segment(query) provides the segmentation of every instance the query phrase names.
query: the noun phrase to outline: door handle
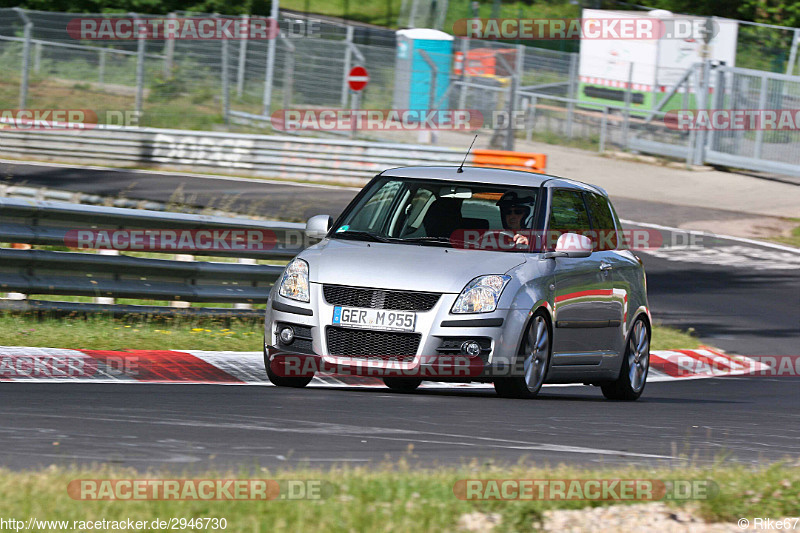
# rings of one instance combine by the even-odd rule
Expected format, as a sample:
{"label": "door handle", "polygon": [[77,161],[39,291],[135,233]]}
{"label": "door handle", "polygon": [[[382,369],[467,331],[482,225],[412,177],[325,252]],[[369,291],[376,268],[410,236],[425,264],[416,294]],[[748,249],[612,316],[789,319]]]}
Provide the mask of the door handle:
{"label": "door handle", "polygon": [[613,268],[611,264],[603,262],[602,264],[601,262],[599,269],[602,271],[608,271],[613,269],[611,268]]}

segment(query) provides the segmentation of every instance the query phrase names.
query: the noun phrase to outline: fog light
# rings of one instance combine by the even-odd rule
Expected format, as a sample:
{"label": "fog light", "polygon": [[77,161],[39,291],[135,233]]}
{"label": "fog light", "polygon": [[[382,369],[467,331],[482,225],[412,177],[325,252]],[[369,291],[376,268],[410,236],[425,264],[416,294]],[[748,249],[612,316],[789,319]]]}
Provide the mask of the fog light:
{"label": "fog light", "polygon": [[465,341],[461,346],[461,352],[469,356],[474,357],[480,355],[481,351],[480,345],[475,341]]}
{"label": "fog light", "polygon": [[294,339],[294,332],[293,328],[287,326],[280,329],[279,333],[279,337],[282,344],[288,345],[292,343]]}

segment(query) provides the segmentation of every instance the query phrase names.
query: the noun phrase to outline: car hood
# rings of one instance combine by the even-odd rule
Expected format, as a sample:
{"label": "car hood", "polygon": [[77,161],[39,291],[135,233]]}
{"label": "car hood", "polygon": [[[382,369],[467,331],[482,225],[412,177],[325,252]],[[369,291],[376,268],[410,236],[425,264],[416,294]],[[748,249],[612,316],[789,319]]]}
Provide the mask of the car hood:
{"label": "car hood", "polygon": [[309,262],[309,274],[311,283],[319,283],[404,290],[413,290],[446,293],[459,293],[469,281],[478,276],[488,274],[502,274],[525,262],[525,253],[454,249],[436,246],[370,242],[327,239],[302,252],[299,257]]}

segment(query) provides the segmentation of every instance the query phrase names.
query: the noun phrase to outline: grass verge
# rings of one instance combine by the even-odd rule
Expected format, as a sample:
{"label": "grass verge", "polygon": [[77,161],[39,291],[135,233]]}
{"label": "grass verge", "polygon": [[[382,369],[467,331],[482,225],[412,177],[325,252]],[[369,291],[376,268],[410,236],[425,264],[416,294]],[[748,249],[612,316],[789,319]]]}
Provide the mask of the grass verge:
{"label": "grass verge", "polygon": [[[151,522],[155,519],[186,518],[225,518],[228,531],[457,531],[460,517],[473,512],[498,513],[500,520],[494,531],[530,531],[538,526],[545,510],[608,506],[610,502],[569,500],[553,501],[464,501],[454,495],[454,483],[466,479],[527,479],[532,480],[613,479],[666,481],[693,480],[718,489],[709,490],[704,498],[669,498],[667,504],[673,506],[690,506],[693,513],[709,522],[734,522],[741,517],[785,517],[795,515],[800,507],[800,469],[781,464],[756,468],[718,464],[705,468],[629,468],[583,469],[571,467],[539,468],[518,465],[507,469],[475,464],[452,468],[412,469],[404,459],[398,464],[376,467],[334,467],[328,470],[305,469],[273,471],[263,468],[237,472],[193,472],[187,477],[194,479],[260,479],[313,481],[324,487],[322,498],[310,500],[234,501],[75,501],[66,493],[69,481],[83,479],[181,479],[173,472],[152,471],[145,474],[119,467],[52,467],[45,470],[17,472],[0,469],[0,496],[4,504],[4,517],[27,521],[29,517],[45,520],[81,521],[86,520],[139,520]],[[630,499],[615,503],[640,503]]]}
{"label": "grass verge", "polygon": [[124,350],[129,349],[185,349],[227,351],[260,351],[263,337],[263,320],[219,319],[201,317],[134,317],[117,319],[99,315],[75,316],[60,318],[41,318],[28,314],[3,313],[0,317],[0,345],[78,349]]}
{"label": "grass verge", "polygon": [[[78,349],[124,350],[129,349],[184,349],[230,351],[261,351],[263,320],[225,319],[216,319],[201,317],[142,317],[134,316],[116,319],[98,315],[82,317],[77,315],[63,318],[38,318],[30,314],[0,313],[0,345]],[[697,348],[700,342],[689,334],[667,327],[656,325],[653,329],[652,349],[657,350]]]}
{"label": "grass verge", "polygon": [[800,218],[791,218],[788,220],[796,224],[788,236],[777,236],[771,238],[772,241],[793,246],[800,247]]}

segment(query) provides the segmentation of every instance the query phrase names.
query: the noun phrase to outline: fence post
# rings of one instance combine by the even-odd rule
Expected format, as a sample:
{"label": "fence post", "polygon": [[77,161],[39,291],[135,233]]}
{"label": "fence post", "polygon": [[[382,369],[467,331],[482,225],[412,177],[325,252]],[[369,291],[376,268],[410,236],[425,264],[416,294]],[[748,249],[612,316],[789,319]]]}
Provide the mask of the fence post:
{"label": "fence post", "polygon": [[237,97],[240,98],[243,96],[243,91],[245,76],[247,47],[250,33],[249,16],[248,14],[242,15],[242,23],[247,30],[246,37],[240,40],[239,45],[239,56],[237,78]]}
{"label": "fence post", "polygon": [[20,86],[19,109],[27,109],[30,63],[30,48],[32,36],[32,32],[33,24],[27,16],[23,9],[17,7],[13,8],[24,22],[24,38],[22,64],[22,73]]}
{"label": "fence post", "polygon": [[[253,265],[257,264],[257,260],[252,258],[238,258],[237,261],[238,264]],[[233,309],[252,309],[252,303],[237,302],[233,304]],[[252,284],[255,286],[255,283]]]}
{"label": "fence post", "polygon": [[[146,37],[143,33],[139,33],[138,37],[136,83],[135,112],[138,120],[141,120],[143,108],[144,80],[144,72]],[[134,19],[138,34],[139,20],[137,13],[130,13],[130,16]]]}
{"label": "fence post", "polygon": [[[762,74],[760,81],[761,83],[760,88],[758,110],[764,110],[766,105],[768,79],[766,75]],[[759,159],[761,156],[763,140],[763,135],[764,131],[763,128],[757,128],[755,138],[755,143],[753,155],[753,159]]]}
{"label": "fence post", "polygon": [[575,107],[574,100],[576,96],[576,92],[578,72],[578,54],[572,53],[570,59],[569,76],[568,95],[569,101],[567,107],[567,118],[566,133],[570,140],[573,136],[573,131],[574,107]]}
{"label": "fence post", "polygon": [[[354,91],[352,95],[351,103],[351,107],[353,112],[360,110],[360,91]],[[355,138],[357,134],[358,126],[358,121],[355,116],[355,113],[351,113],[352,127],[350,133],[350,138]]]}
{"label": "fence post", "polygon": [[[708,108],[708,97],[710,85],[710,60],[705,59],[700,66],[700,78],[699,88],[696,100],[698,112]],[[702,165],[705,157],[705,153],[706,131],[700,130],[696,136],[696,141],[694,149],[694,155],[693,164],[698,165]],[[762,77],[762,83],[765,81]],[[755,149],[758,150],[758,144]],[[762,85],[762,89],[766,88]],[[763,105],[759,108],[763,109]],[[758,132],[757,134],[757,142],[758,140]]]}
{"label": "fence post", "polygon": [[508,116],[508,121],[505,142],[505,150],[513,151],[515,142],[514,133],[514,120],[515,102],[518,84],[518,74],[512,71],[511,82],[509,89]]}
{"label": "fence post", "polygon": [[[697,135],[696,134],[696,128],[691,128],[689,132],[689,137],[687,146],[686,167],[688,170],[693,163],[695,155],[695,148]],[[693,68],[693,71],[691,76],[687,78],[686,93],[688,94],[691,88],[690,80],[693,80],[696,94],[700,92],[700,80],[696,63]],[[684,105],[685,110],[688,106]],[[685,101],[689,98],[687,97]]]}
{"label": "fence post", "polygon": [[34,62],[33,69],[34,73],[39,73],[41,67],[42,45],[41,41],[34,44]]}
{"label": "fence post", "polygon": [[603,110],[601,124],[600,132],[599,147],[598,152],[601,153],[605,151],[607,131],[608,107],[604,105]]}
{"label": "fence post", "polygon": [[[461,40],[462,64],[461,82],[467,82],[467,63],[468,65],[467,57],[469,50],[469,38],[464,36]],[[468,90],[466,83],[462,83],[459,98],[459,109],[465,109],[466,105]]]}
{"label": "fence post", "polygon": [[[191,307],[191,302],[187,301],[179,300],[174,300],[170,302],[170,307],[177,308],[186,308]],[[178,261],[182,261],[191,262],[195,260],[194,255],[188,254],[175,254],[174,260]]]}
{"label": "fence post", "polygon": [[354,30],[353,26],[348,25],[346,29],[346,33],[344,67],[341,90],[341,108],[346,109],[349,90],[347,79],[351,67],[352,45],[353,41]]}
{"label": "fence post", "polygon": [[[720,110],[725,107],[725,75],[724,71],[721,67],[717,67],[715,70],[716,77],[714,86],[714,90],[712,102],[713,109]],[[708,132],[705,144],[705,150],[713,149],[717,137],[716,132],[713,128]]]}
{"label": "fence post", "polygon": [[788,61],[786,74],[791,76],[793,72],[797,58],[797,49],[800,42],[800,29],[794,29],[793,37],[791,46],[789,59]]}
{"label": "fence post", "polygon": [[221,54],[222,52],[222,63],[221,67],[222,75],[222,91],[223,113],[224,119],[226,124],[229,124],[230,101],[229,96],[229,42],[227,38],[223,38],[221,43],[222,47]]}
{"label": "fence post", "polygon": [[104,47],[99,53],[98,79],[100,86],[104,88],[105,85],[104,80],[106,60],[106,50]]}
{"label": "fence post", "polygon": [[283,108],[288,110],[291,106],[293,91],[295,56],[295,45],[288,39],[282,39],[282,43],[287,46],[286,61],[284,68],[283,91]]}
{"label": "fence post", "polygon": [[[175,45],[174,32],[170,32],[170,36],[166,40],[164,46],[164,78],[170,78],[173,70],[174,55]],[[168,22],[173,28],[176,27],[175,20],[177,17],[175,13],[168,13]]]}
{"label": "fence post", "polygon": [[[430,73],[431,79],[429,89],[428,111],[430,112],[435,111],[436,105],[436,95],[437,81],[439,70],[435,62],[434,62],[426,51],[420,50],[420,55],[430,69]],[[420,142],[424,142],[423,139],[427,137],[427,142],[434,144],[438,141],[436,131],[430,131],[426,132],[420,131]]]}
{"label": "fence post", "polygon": [[529,101],[527,109],[528,113],[526,119],[526,141],[532,141],[532,134],[535,127],[536,115],[536,111],[538,100],[538,96],[532,96]]}
{"label": "fence post", "polygon": [[629,66],[628,78],[624,101],[625,105],[623,128],[623,146],[628,150],[629,123],[630,121],[630,110],[632,102],[632,83],[634,64],[632,61]]}
{"label": "fence post", "polygon": [[[113,297],[95,296],[93,299],[94,303],[99,304],[112,305],[116,303],[116,299]],[[98,249],[96,251],[98,255],[115,256],[120,256],[120,251],[116,249]],[[119,276],[115,274],[114,279],[118,281]]]}
{"label": "fence post", "polygon": [[279,0],[271,0],[270,27],[275,33],[271,37],[268,44],[267,59],[263,98],[262,115],[266,117],[270,115],[272,91],[274,69],[276,40],[278,39],[280,33],[279,20]]}
{"label": "fence post", "polygon": [[[6,299],[11,300],[25,300],[29,297],[25,293],[13,292],[8,292],[6,295]],[[28,250],[32,250],[32,245],[25,243],[11,243],[10,246],[13,249]]]}

